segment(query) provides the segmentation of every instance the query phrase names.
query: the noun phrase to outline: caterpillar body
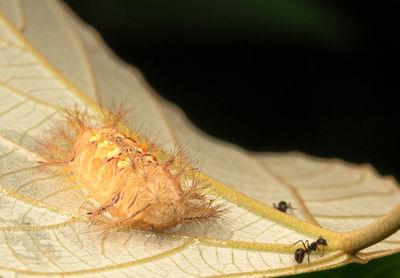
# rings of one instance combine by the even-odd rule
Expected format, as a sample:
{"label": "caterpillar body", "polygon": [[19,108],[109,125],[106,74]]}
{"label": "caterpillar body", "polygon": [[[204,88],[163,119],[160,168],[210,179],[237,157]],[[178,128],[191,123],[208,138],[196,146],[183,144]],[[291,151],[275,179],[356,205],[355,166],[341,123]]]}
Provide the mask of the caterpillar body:
{"label": "caterpillar body", "polygon": [[92,218],[108,212],[112,216],[111,227],[128,227],[138,229],[162,230],[183,223],[204,221],[220,217],[224,210],[221,204],[215,204],[214,199],[207,195],[205,183],[197,177],[198,172],[188,165],[178,151],[163,161],[157,158],[158,147],[152,145],[148,150],[144,144],[139,144],[137,139],[120,130],[119,125],[124,114],[121,109],[116,113],[105,116],[101,127],[91,127],[85,113],[66,111],[65,116],[65,127],[57,129],[56,133],[46,137],[41,142],[40,151],[45,160],[41,165],[45,167],[54,166],[62,167],[64,174],[71,176],[77,185],[85,189],[87,198],[95,200],[99,205],[97,209],[88,213]]}

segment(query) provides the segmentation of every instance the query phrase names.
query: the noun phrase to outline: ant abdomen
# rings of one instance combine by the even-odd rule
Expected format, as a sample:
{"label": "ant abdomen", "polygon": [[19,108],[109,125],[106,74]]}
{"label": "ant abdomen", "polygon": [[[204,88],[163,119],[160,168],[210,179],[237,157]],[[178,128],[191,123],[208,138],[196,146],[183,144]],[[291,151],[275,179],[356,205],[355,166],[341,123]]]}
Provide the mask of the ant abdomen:
{"label": "ant abdomen", "polygon": [[301,264],[304,258],[305,254],[305,250],[302,248],[300,248],[296,250],[294,256],[295,259],[297,263]]}

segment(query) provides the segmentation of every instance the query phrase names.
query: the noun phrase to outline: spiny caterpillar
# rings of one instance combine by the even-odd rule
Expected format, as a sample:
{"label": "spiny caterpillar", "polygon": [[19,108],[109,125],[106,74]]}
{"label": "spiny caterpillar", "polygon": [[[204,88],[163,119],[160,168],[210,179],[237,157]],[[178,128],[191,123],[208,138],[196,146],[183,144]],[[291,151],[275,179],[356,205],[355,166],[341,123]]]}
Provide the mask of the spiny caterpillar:
{"label": "spiny caterpillar", "polygon": [[163,161],[157,158],[161,152],[157,146],[141,142],[141,137],[122,131],[121,119],[124,115],[121,108],[115,113],[108,113],[104,115],[101,128],[92,127],[86,112],[72,111],[65,111],[65,127],[57,128],[56,132],[42,140],[39,149],[46,161],[42,162],[42,166],[58,166],[63,168],[63,173],[67,176],[72,177],[76,184],[88,192],[86,197],[95,201],[100,205],[97,209],[88,213],[92,218],[108,212],[112,217],[110,226],[114,228],[127,227],[138,229],[161,230],[184,223],[204,221],[218,218],[224,211],[221,204],[217,204],[206,194],[204,181],[198,178],[198,172],[190,167],[190,163],[181,156],[179,151]]}

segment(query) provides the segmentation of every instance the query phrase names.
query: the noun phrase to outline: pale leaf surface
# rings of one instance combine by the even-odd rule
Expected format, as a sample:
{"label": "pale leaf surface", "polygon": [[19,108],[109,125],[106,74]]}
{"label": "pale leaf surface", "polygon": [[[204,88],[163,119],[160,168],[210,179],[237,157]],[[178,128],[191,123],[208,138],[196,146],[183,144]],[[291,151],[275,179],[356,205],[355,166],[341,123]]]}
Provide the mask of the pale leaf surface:
{"label": "pale leaf surface", "polygon": [[[369,166],[352,165],[339,160],[318,159],[297,153],[279,154],[253,154],[233,145],[211,138],[195,128],[185,117],[179,109],[156,96],[138,71],[120,61],[107,48],[96,33],[78,19],[68,8],[56,1],[5,1],[0,1],[2,12],[0,20],[0,251],[2,259],[0,263],[0,276],[7,277],[21,276],[132,277],[187,277],[231,275],[240,276],[280,275],[311,271],[382,256],[396,252],[400,249],[400,235],[398,231],[400,190],[394,179],[381,177]],[[177,143],[183,145],[192,157],[200,161],[202,172],[209,177],[213,193],[230,208],[221,219],[211,223],[183,225],[162,233],[124,230],[110,236],[102,235],[102,226],[92,224],[83,216],[84,194],[55,173],[40,171],[36,166],[41,157],[36,154],[37,139],[61,117],[59,112],[62,108],[87,107],[89,114],[95,117],[100,111],[95,104],[109,105],[113,102],[126,102],[127,107],[133,107],[134,121],[126,122],[129,127],[138,128],[161,145],[167,152]],[[323,235],[329,245],[323,258],[315,253],[310,256],[311,264],[297,264],[293,257],[295,246],[289,246],[300,239],[312,241]],[[290,201],[296,209],[287,216],[270,207],[282,200]]]}

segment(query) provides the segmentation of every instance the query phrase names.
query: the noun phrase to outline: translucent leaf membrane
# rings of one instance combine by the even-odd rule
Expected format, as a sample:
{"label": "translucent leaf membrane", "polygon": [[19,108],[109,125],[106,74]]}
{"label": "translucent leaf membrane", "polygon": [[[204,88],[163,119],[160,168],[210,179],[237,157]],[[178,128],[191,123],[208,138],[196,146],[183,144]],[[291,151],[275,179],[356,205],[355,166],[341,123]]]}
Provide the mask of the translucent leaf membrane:
{"label": "translucent leaf membrane", "polygon": [[[79,20],[68,8],[56,1],[0,1],[0,101],[0,251],[2,259],[0,263],[0,277],[24,276],[125,277],[189,277],[229,275],[236,276],[278,276],[324,269],[356,261],[360,262],[397,252],[400,248],[400,235],[396,221],[399,210],[400,190],[392,177],[380,177],[370,165],[354,165],[338,160],[319,159],[298,153],[250,153],[236,146],[211,138],[195,128],[177,108],[158,97],[144,81],[140,73],[115,57],[94,31]],[[36,153],[37,141],[61,119],[60,111],[66,108],[86,109],[91,117],[98,118],[101,112],[97,105],[109,106],[113,103],[125,102],[128,108],[133,107],[128,116],[135,116],[125,124],[134,131],[141,126],[140,132],[154,139],[168,153],[176,143],[183,145],[190,156],[201,162],[201,171],[208,179],[212,194],[229,209],[216,221],[181,225],[162,232],[141,231],[125,229],[112,233],[105,233],[103,224],[89,221],[85,215],[88,207],[84,192],[55,171],[45,171],[37,166],[42,158]],[[323,258],[319,252],[312,252],[308,263],[307,253],[302,264],[296,263],[293,254],[301,245],[291,246],[298,240],[315,241],[320,235],[328,241]],[[283,200],[290,202],[295,209],[284,214],[271,207]]]}

